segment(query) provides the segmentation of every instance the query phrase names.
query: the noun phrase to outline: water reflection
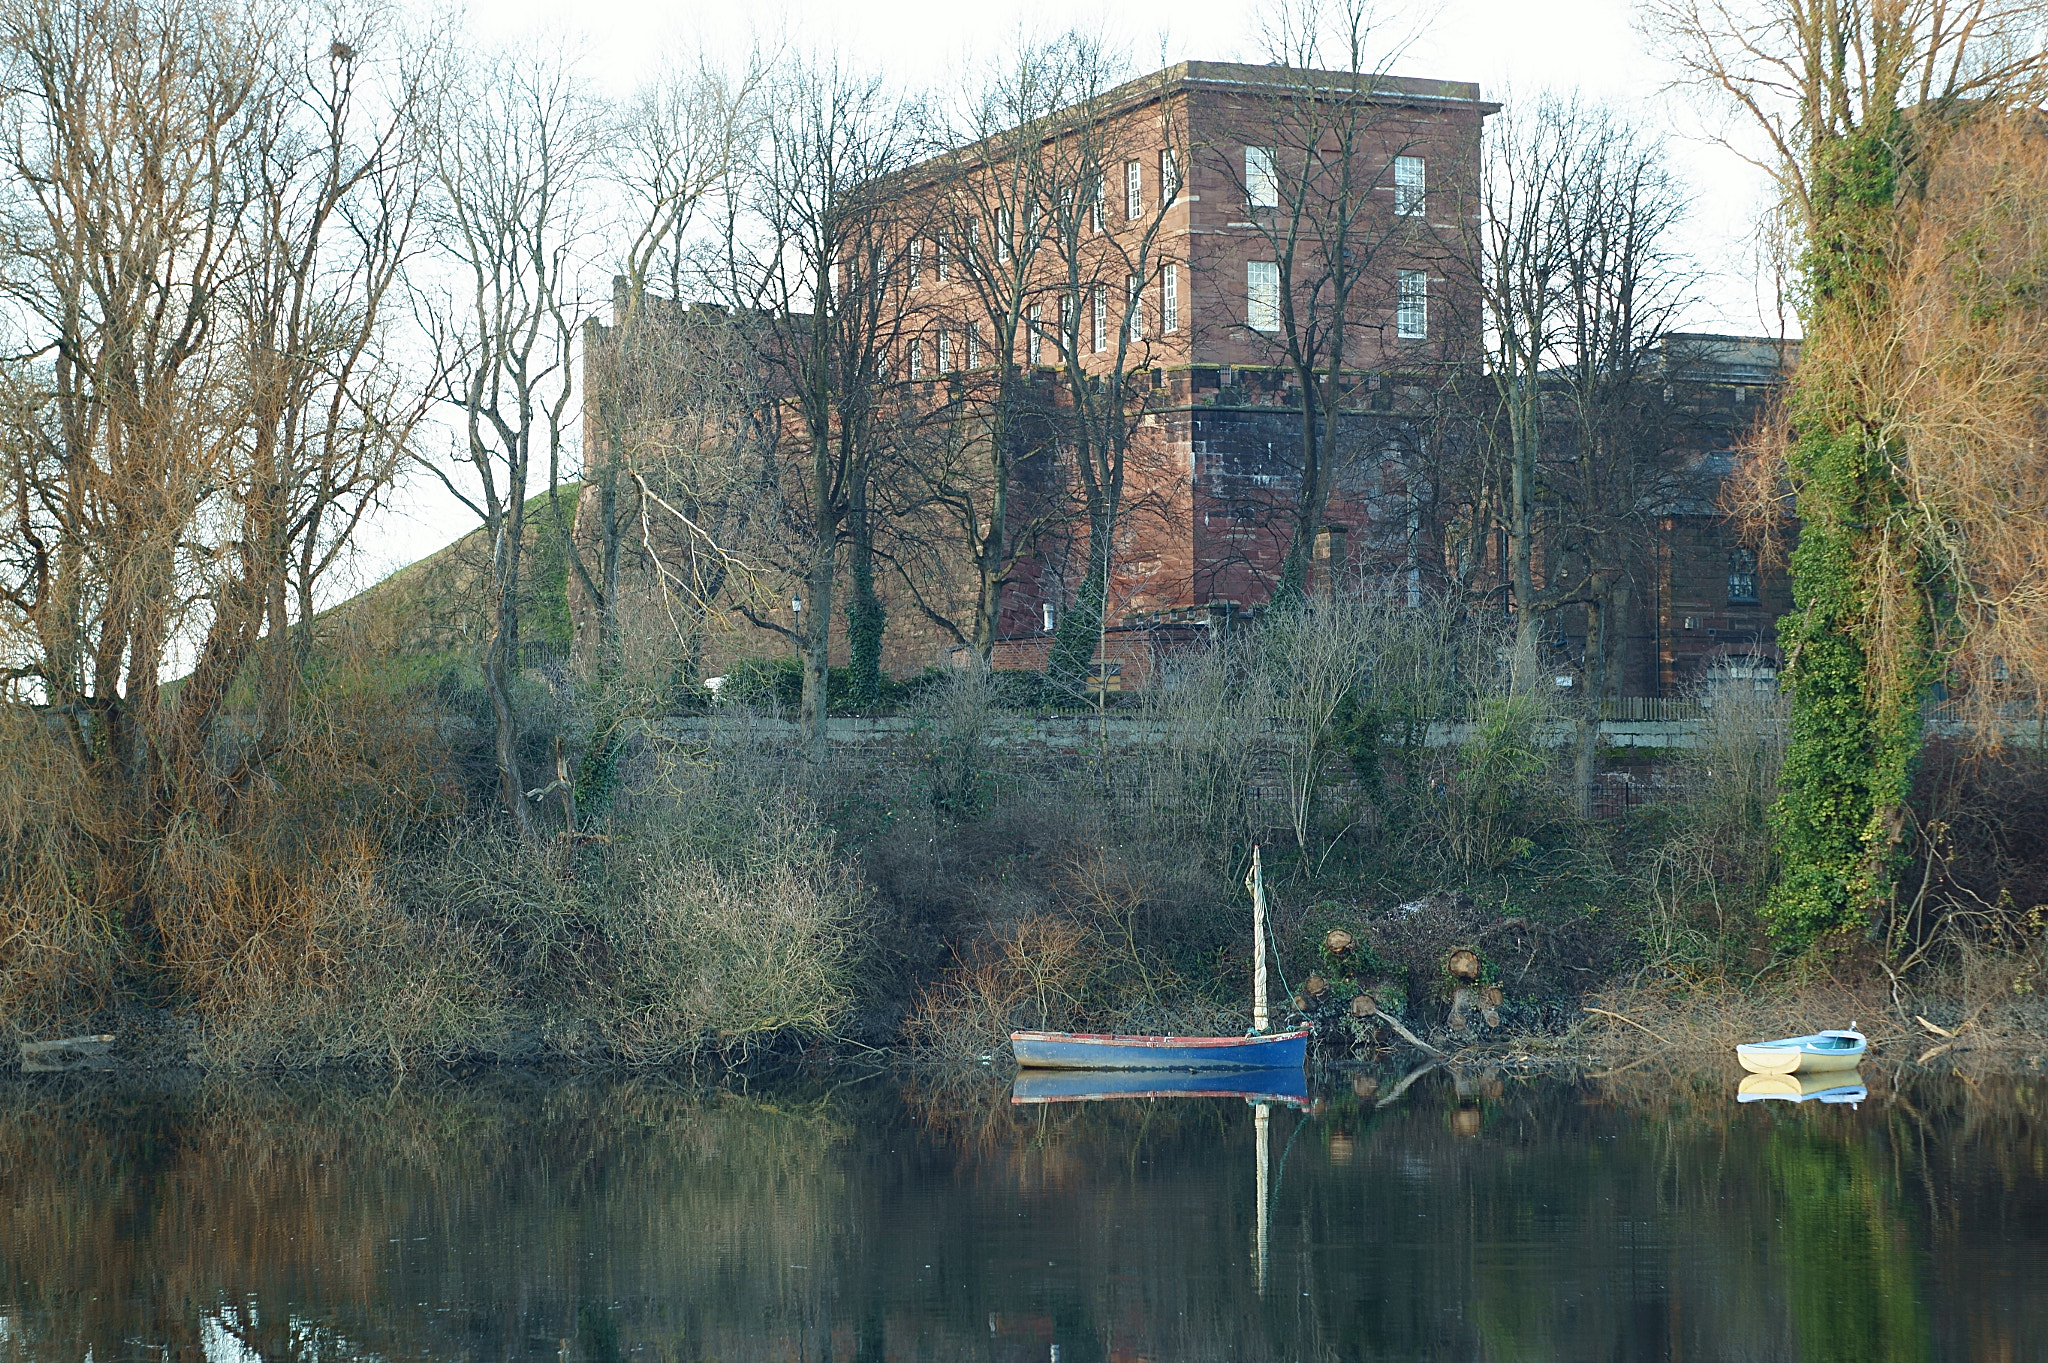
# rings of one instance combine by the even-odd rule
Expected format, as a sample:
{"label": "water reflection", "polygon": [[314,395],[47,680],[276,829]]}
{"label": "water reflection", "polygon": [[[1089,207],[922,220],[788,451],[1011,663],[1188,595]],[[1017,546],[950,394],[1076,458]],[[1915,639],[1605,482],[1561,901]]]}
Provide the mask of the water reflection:
{"label": "water reflection", "polygon": [[350,1090],[306,1084],[135,1091],[84,1077],[0,1086],[0,1360],[473,1358],[1045,1361],[1223,1360],[1662,1358],[1861,1360],[2048,1358],[2048,1170],[2042,1081],[1866,1077],[1873,1099],[1859,1110],[1811,1102],[1736,1104],[1734,1075],[1623,1075],[1577,1082],[1437,1068],[1348,1079],[1307,1109],[1267,1103],[1266,1217],[1260,1217],[1257,1107],[1240,1097],[1016,1103],[1006,1078],[941,1075],[821,1079],[738,1095],[643,1081],[552,1083],[506,1077],[434,1089]]}

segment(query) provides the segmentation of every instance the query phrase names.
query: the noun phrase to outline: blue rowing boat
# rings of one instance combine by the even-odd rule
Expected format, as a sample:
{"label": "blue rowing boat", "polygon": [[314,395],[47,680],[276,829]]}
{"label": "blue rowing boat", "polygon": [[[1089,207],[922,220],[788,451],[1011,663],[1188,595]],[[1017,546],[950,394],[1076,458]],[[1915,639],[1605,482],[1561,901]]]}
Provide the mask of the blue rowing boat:
{"label": "blue rowing boat", "polygon": [[1030,1069],[1085,1070],[1216,1070],[1301,1068],[1305,1065],[1308,1028],[1285,1032],[1234,1037],[1109,1035],[1034,1031],[1012,1032],[1011,1042],[1019,1067]]}
{"label": "blue rowing boat", "polygon": [[1190,1098],[1228,1098],[1306,1108],[1310,1103],[1305,1072],[1299,1067],[1289,1068],[1227,1071],[1070,1071],[1022,1070],[1013,1085],[1013,1104],[1023,1105],[1129,1099]]}
{"label": "blue rowing boat", "polygon": [[1024,1070],[1132,1071],[1218,1071],[1291,1068],[1299,1072],[1305,1068],[1309,1029],[1269,1033],[1266,951],[1268,941],[1260,848],[1254,847],[1247,884],[1252,893],[1254,945],[1252,1031],[1242,1036],[1166,1036],[1091,1034],[1043,1031],[1014,1031],[1010,1038],[1017,1064]]}

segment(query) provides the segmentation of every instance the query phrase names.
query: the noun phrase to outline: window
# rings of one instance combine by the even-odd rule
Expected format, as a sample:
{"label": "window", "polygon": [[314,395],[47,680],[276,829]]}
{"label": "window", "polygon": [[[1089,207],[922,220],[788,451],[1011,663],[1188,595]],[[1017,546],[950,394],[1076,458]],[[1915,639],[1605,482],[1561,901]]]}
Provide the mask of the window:
{"label": "window", "polygon": [[998,263],[1007,264],[1011,260],[1013,215],[1009,209],[1004,208],[997,211],[995,222],[996,248]]}
{"label": "window", "polygon": [[914,381],[923,378],[923,349],[921,340],[914,339],[909,343],[908,358],[908,370],[910,379]]}
{"label": "window", "polygon": [[1099,174],[1093,178],[1089,206],[1090,226],[1092,231],[1099,233],[1105,230],[1105,178]]}
{"label": "window", "polygon": [[1093,288],[1092,305],[1092,333],[1093,351],[1100,352],[1107,349],[1108,330],[1107,325],[1108,318],[1105,287],[1098,284]]}
{"label": "window", "polygon": [[941,329],[937,334],[938,371],[942,375],[953,371],[952,337],[948,331]]}
{"label": "window", "polygon": [[981,366],[978,322],[970,325],[967,335],[967,369],[972,370],[978,370]]}
{"label": "window", "polygon": [[923,244],[921,240],[914,240],[909,243],[908,262],[908,288],[915,290],[921,286],[921,271],[923,255]]}
{"label": "window", "polygon": [[1397,337],[1401,339],[1423,339],[1428,335],[1428,278],[1425,271],[1398,271],[1398,296],[1396,326]]}
{"label": "window", "polygon": [[1075,323],[1076,297],[1071,294],[1063,294],[1060,299],[1059,328],[1056,338],[1056,362],[1064,361],[1071,352],[1078,349],[1078,337]]}
{"label": "window", "polygon": [[1179,303],[1178,270],[1176,265],[1169,264],[1163,268],[1161,278],[1161,332],[1170,334],[1178,331]]}
{"label": "window", "polygon": [[1248,145],[1245,149],[1245,169],[1244,180],[1248,204],[1253,207],[1267,207],[1278,206],[1279,190],[1275,161],[1275,148]]}
{"label": "window", "polygon": [[1399,215],[1410,216],[1423,214],[1425,210],[1425,166],[1422,157],[1398,156],[1394,161],[1395,212]]}
{"label": "window", "polygon": [[1747,548],[1738,548],[1731,551],[1729,556],[1728,599],[1732,602],[1754,603],[1757,599],[1757,556]]}
{"label": "window", "polygon": [[1143,305],[1140,277],[1135,274],[1127,276],[1127,296],[1126,339],[1133,341],[1140,340],[1144,336]]}
{"label": "window", "polygon": [[1027,334],[1027,355],[1028,363],[1033,366],[1039,365],[1041,360],[1042,328],[1042,310],[1040,305],[1034,304],[1029,308]]}
{"label": "window", "polygon": [[934,240],[935,252],[936,275],[939,282],[946,282],[948,278],[948,248],[946,238],[942,235]]}
{"label": "window", "polygon": [[1125,163],[1125,181],[1126,217],[1130,220],[1138,220],[1143,214],[1142,169],[1140,161],[1132,160]]}
{"label": "window", "polygon": [[1159,154],[1160,197],[1163,205],[1169,205],[1178,202],[1182,187],[1179,167],[1174,152],[1170,149],[1163,149]]}
{"label": "window", "polygon": [[1279,298],[1279,276],[1277,262],[1247,262],[1247,325],[1254,330],[1273,332],[1280,329]]}

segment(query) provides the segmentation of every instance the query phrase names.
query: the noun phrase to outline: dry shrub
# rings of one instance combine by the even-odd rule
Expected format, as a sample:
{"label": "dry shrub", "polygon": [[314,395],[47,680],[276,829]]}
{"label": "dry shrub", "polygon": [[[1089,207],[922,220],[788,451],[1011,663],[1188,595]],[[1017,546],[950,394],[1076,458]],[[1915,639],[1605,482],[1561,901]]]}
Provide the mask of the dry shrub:
{"label": "dry shrub", "polygon": [[1680,772],[1682,795],[1671,834],[1646,854],[1641,871],[1647,912],[1646,943],[1656,967],[1692,978],[1723,977],[1760,947],[1758,911],[1775,870],[1774,842],[1768,820],[1789,735],[1790,699],[1772,686],[1759,689],[1744,678],[1733,678],[1702,693],[1702,716],[1695,728],[1695,746],[1685,753]]}
{"label": "dry shrub", "polygon": [[[378,898],[372,888],[392,839],[444,802],[431,716],[420,699],[354,667],[339,665],[297,705],[286,740],[230,799],[186,798],[155,837],[133,842],[137,820],[102,788],[60,728],[35,713],[11,708],[0,721],[0,1007],[0,1025],[23,1034],[76,1026],[138,984],[159,1001],[185,1004],[204,1017],[221,1018],[299,992],[341,988],[358,941],[375,931]],[[140,898],[149,904],[146,935],[138,941],[132,905]]]}
{"label": "dry shrub", "polygon": [[2033,113],[1974,120],[1944,138],[1933,156],[1924,198],[1908,224],[1887,357],[1892,419],[1904,434],[1904,478],[1916,512],[1947,563],[1961,635],[1956,667],[1979,702],[1989,735],[2001,734],[1999,704],[2019,698],[2038,708],[2048,688],[2048,428],[2048,140]]}
{"label": "dry shrub", "polygon": [[1079,845],[1062,857],[1052,905],[995,927],[972,943],[916,999],[902,1033],[913,1050],[930,1058],[960,1060],[998,1049],[1009,1032],[1017,1028],[1165,1033],[1238,1030],[1244,1023],[1243,1008],[1234,1001],[1206,997],[1177,966],[1175,951],[1206,945],[1205,925],[1191,921],[1189,886],[1174,885],[1143,870],[1127,850]]}
{"label": "dry shrub", "polygon": [[0,712],[0,1029],[29,1033],[49,1019],[82,1015],[100,1006],[113,992],[120,935],[118,883],[106,877],[106,832],[92,817],[96,807],[81,787],[76,764],[41,715],[12,708]]}

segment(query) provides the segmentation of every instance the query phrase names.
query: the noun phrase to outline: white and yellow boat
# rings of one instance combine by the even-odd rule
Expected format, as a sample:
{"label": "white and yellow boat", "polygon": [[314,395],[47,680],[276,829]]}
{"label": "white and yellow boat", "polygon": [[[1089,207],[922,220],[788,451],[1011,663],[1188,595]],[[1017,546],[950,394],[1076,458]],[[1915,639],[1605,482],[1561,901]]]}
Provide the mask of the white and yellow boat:
{"label": "white and yellow boat", "polygon": [[1744,1068],[1752,1073],[1779,1075],[1825,1073],[1855,1069],[1867,1051],[1867,1038],[1853,1029],[1831,1031],[1737,1046],[1737,1057]]}
{"label": "white and yellow boat", "polygon": [[1825,1104],[1856,1104],[1867,1099],[1868,1091],[1859,1072],[1837,1070],[1814,1073],[1779,1074],[1754,1073],[1745,1076],[1738,1087],[1738,1102],[1745,1103],[1770,1100],[1797,1102],[1816,1101]]}

